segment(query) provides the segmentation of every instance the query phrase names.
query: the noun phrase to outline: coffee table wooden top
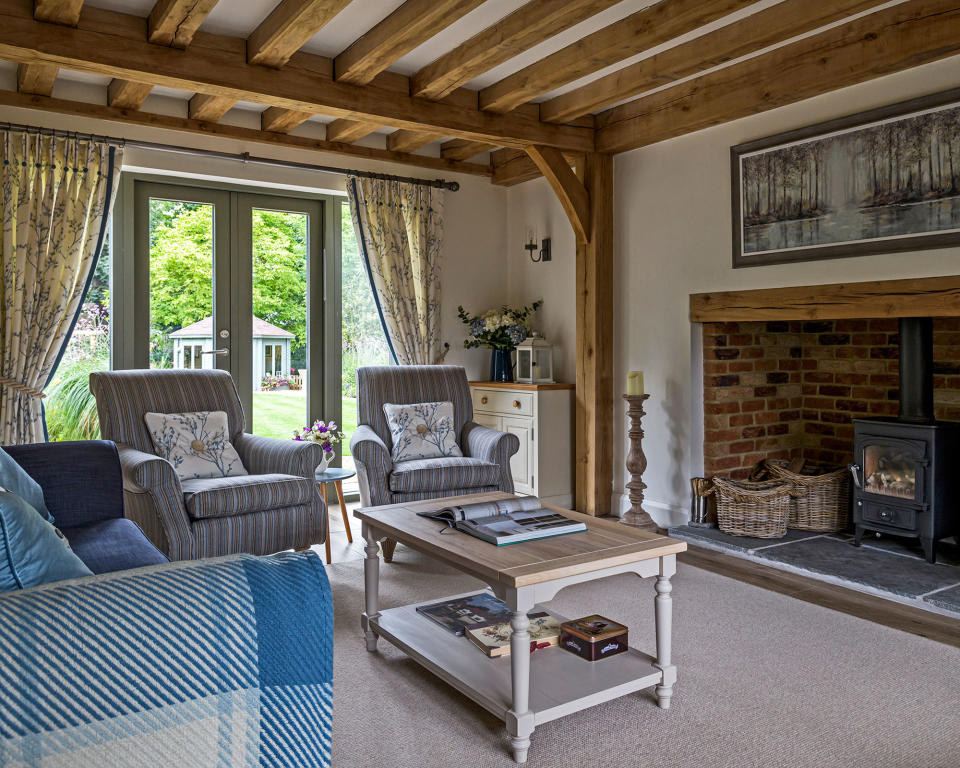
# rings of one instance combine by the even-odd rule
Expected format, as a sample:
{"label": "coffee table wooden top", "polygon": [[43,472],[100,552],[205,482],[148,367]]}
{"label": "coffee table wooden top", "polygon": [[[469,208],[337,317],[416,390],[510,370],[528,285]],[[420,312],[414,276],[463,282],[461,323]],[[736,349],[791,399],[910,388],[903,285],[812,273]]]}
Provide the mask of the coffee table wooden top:
{"label": "coffee table wooden top", "polygon": [[494,492],[356,509],[353,515],[371,526],[378,532],[475,575],[489,583],[493,581],[515,588],[677,553],[687,550],[685,542],[620,524],[616,521],[592,517],[548,505],[550,509],[587,525],[589,531],[498,547],[457,530],[446,530],[441,522],[418,516],[417,512],[437,510],[449,505],[511,498],[510,494]]}

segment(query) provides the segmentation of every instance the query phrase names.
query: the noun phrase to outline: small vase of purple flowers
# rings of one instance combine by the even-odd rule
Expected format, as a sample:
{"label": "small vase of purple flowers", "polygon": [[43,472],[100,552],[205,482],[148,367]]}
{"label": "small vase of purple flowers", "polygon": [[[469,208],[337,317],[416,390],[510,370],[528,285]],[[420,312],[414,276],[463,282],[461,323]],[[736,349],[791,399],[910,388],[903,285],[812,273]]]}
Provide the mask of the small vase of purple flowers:
{"label": "small vase of purple flowers", "polygon": [[343,440],[345,436],[344,432],[340,429],[334,421],[325,422],[318,420],[311,425],[305,426],[302,430],[294,431],[292,440],[313,442],[319,444],[324,452],[324,459],[316,468],[316,473],[321,473],[327,470],[330,463],[335,457],[334,444]]}

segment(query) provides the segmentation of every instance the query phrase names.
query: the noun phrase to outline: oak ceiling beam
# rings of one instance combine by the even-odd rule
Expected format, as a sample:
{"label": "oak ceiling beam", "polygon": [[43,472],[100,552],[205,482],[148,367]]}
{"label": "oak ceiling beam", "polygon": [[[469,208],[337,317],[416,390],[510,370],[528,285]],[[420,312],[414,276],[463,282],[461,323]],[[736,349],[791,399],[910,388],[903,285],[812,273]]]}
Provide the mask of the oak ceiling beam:
{"label": "oak ceiling beam", "polygon": [[399,130],[387,136],[387,149],[394,151],[413,152],[413,151],[443,138],[442,134],[413,131]]}
{"label": "oak ceiling beam", "polygon": [[881,4],[880,0],[822,0],[814,4],[806,0],[785,0],[779,4],[712,32],[649,57],[540,104],[540,119],[550,122],[566,122],[604,107],[755,52]]}
{"label": "oak ceiling beam", "polygon": [[17,72],[17,90],[22,93],[35,94],[45,96],[51,95],[58,73],[58,67],[44,64],[19,64]]}
{"label": "oak ceiling beam", "polygon": [[[492,183],[501,186],[510,186],[541,177],[543,173],[524,151],[513,148],[502,148],[491,152]],[[583,154],[564,152],[563,155],[569,165],[579,167],[583,162]]]}
{"label": "oak ceiling beam", "polygon": [[285,69],[277,70],[247,63],[243,39],[199,33],[187,51],[152,45],[146,41],[146,19],[97,8],[87,8],[77,29],[35,21],[19,0],[0,0],[0,58],[26,64],[45,63],[116,78],[187,90],[196,93],[360,121],[375,122],[396,128],[437,132],[449,137],[470,139],[519,148],[535,142],[573,152],[593,151],[595,134],[590,127],[545,124],[525,112],[499,116],[448,101],[432,102],[371,85],[359,86],[330,80],[320,71],[330,60],[299,52]]}
{"label": "oak ceiling beam", "polygon": [[152,43],[180,49],[187,48],[202,23],[217,4],[218,0],[157,0],[148,18],[148,40]]}
{"label": "oak ceiling beam", "polygon": [[129,109],[140,109],[143,103],[151,91],[153,86],[122,79],[113,79],[110,83],[108,89],[108,104],[113,107]]}
{"label": "oak ceiling beam", "polygon": [[326,131],[327,140],[332,141],[348,143],[354,142],[376,131],[381,125],[376,122],[366,122],[343,119],[337,119],[327,124]]}
{"label": "oak ceiling beam", "polygon": [[411,95],[434,100],[441,98],[469,81],[542,42],[616,4],[620,0],[532,0],[418,71],[411,79]]}
{"label": "oak ceiling beam", "polygon": [[335,77],[338,81],[362,85],[368,83],[378,74],[414,48],[432,37],[455,21],[481,5],[484,0],[407,0],[403,4],[337,56],[334,61]]}
{"label": "oak ceiling beam", "polygon": [[276,107],[269,107],[261,113],[261,128],[262,130],[286,133],[307,120],[312,117],[312,113],[281,109]]}
{"label": "oak ceiling beam", "polygon": [[[51,95],[60,68],[52,65],[23,63],[18,66],[17,81],[18,92],[47,96]],[[84,0],[35,0],[33,7],[34,18],[40,21],[74,26],[78,23]]]}
{"label": "oak ceiling beam", "polygon": [[201,93],[196,93],[188,102],[188,119],[217,123],[236,103],[237,99]]}
{"label": "oak ceiling beam", "polygon": [[482,109],[503,114],[538,96],[696,29],[740,9],[750,6],[760,0],[663,0],[593,33],[481,90],[480,105]]}
{"label": "oak ceiling beam", "polygon": [[[147,21],[147,40],[152,43],[184,50],[190,43],[203,21],[219,0],[157,0]],[[121,108],[139,109],[153,88],[150,84],[116,78],[110,81],[108,91],[108,105]]]}
{"label": "oak ceiling beam", "polygon": [[[407,0],[401,6],[353,43],[334,60],[335,77],[338,81],[365,85],[396,61],[481,4],[484,0]],[[343,124],[334,126],[334,135],[342,136],[336,140],[355,141],[376,131],[382,124],[375,122],[365,122],[350,126]]]}
{"label": "oak ceiling beam", "polygon": [[441,146],[441,157],[453,160],[467,160],[479,154],[497,149],[494,145],[487,144],[482,142],[475,142],[458,139],[454,139],[444,142]]}
{"label": "oak ceiling beam", "polygon": [[567,161],[559,151],[553,148],[536,145],[527,148],[527,154],[547,180],[561,204],[573,228],[579,242],[585,242],[590,239],[591,221],[590,198],[584,183],[578,178]]}
{"label": "oak ceiling beam", "polygon": [[84,0],[34,0],[34,17],[38,20],[72,26],[77,26]]}
{"label": "oak ceiling beam", "polygon": [[144,126],[201,135],[223,137],[278,147],[285,147],[396,163],[438,171],[454,172],[489,177],[492,171],[489,165],[451,161],[439,158],[393,152],[378,148],[350,145],[230,125],[218,124],[178,117],[88,103],[0,90],[0,106],[34,109],[77,117],[96,119],[130,125]]}
{"label": "oak ceiling beam", "polygon": [[248,60],[252,63],[278,68],[284,66],[294,52],[298,50],[349,4],[350,0],[283,0],[267,17],[248,38]]}
{"label": "oak ceiling beam", "polygon": [[762,55],[663,90],[599,114],[598,150],[614,153],[640,147],[792,103],[960,53],[960,4],[955,0],[912,0],[874,13]]}

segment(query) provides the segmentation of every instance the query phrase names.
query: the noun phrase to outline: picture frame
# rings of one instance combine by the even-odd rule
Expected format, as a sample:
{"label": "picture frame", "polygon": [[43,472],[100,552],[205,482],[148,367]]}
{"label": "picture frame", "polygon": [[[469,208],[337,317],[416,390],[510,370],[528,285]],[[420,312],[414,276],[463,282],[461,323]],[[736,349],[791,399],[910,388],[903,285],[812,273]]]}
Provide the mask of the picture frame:
{"label": "picture frame", "polygon": [[886,253],[942,248],[960,245],[960,87],[741,144],[731,148],[733,267],[738,268]]}

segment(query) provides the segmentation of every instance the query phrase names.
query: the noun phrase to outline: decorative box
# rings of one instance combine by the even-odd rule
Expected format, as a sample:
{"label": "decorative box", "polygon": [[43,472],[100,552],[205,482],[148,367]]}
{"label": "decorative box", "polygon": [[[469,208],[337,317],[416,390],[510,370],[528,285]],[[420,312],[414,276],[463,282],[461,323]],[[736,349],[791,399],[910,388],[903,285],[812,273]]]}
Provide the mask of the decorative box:
{"label": "decorative box", "polygon": [[589,661],[595,661],[624,652],[628,650],[628,628],[623,625],[599,615],[592,615],[562,623],[560,632],[559,645],[569,651]]}

